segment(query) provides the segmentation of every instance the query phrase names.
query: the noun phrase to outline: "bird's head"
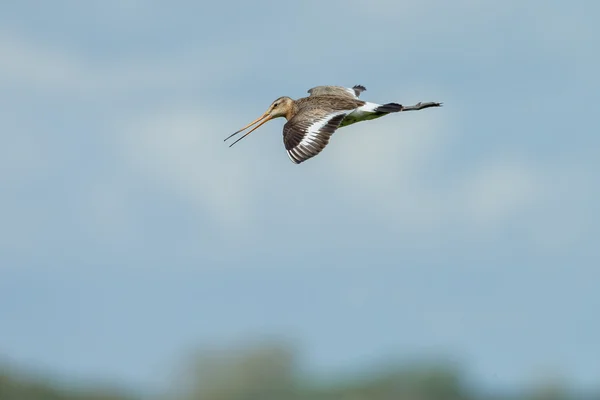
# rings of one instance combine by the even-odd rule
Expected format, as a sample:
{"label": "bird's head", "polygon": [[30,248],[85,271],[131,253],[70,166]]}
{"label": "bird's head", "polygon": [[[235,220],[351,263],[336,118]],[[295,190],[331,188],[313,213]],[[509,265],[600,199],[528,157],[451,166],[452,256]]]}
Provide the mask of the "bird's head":
{"label": "bird's head", "polygon": [[275,100],[270,106],[267,110],[265,114],[271,115],[271,118],[286,117],[286,119],[288,115],[293,106],[293,100],[288,97],[284,96]]}
{"label": "bird's head", "polygon": [[245,137],[268,121],[275,118],[284,117],[288,120],[291,116],[291,113],[295,102],[289,97],[284,96],[275,100],[269,107],[262,116],[261,116],[241,129],[226,138],[225,141],[248,128],[258,123],[259,124],[246,133],[230,145],[230,147]]}

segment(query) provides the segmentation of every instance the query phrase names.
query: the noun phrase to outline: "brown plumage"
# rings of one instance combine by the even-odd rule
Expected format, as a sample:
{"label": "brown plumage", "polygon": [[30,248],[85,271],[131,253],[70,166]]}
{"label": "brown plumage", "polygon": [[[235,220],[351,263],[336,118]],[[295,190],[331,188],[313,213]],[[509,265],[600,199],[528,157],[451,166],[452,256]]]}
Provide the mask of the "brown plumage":
{"label": "brown plumage", "polygon": [[[315,156],[322,151],[329,142],[331,136],[339,126],[349,112],[363,106],[366,102],[343,95],[328,94],[312,95],[310,97],[302,98],[294,102],[293,112],[283,128],[283,137],[284,145],[291,160],[295,163],[301,163],[307,159]],[[318,128],[314,134],[310,131],[312,126]],[[322,122],[321,127],[318,122]]]}
{"label": "brown plumage", "polygon": [[348,97],[355,98],[359,97],[361,92],[366,91],[365,87],[361,85],[355,85],[352,89],[339,86],[320,86],[309,89],[308,92],[311,96],[328,95],[335,95],[344,96]]}
{"label": "brown plumage", "polygon": [[230,147],[271,119],[281,117],[285,117],[287,121],[283,128],[283,139],[285,148],[291,161],[298,164],[319,154],[329,142],[331,136],[338,128],[362,121],[378,118],[384,115],[394,112],[413,110],[419,110],[424,108],[441,106],[441,103],[419,103],[414,106],[405,107],[396,103],[390,103],[382,105],[363,101],[358,99],[360,93],[366,90],[365,86],[357,85],[350,89],[338,86],[319,86],[308,90],[309,96],[295,100],[284,96],[275,100],[263,115],[243,128],[226,138],[226,140],[255,124],[260,123],[230,145]]}

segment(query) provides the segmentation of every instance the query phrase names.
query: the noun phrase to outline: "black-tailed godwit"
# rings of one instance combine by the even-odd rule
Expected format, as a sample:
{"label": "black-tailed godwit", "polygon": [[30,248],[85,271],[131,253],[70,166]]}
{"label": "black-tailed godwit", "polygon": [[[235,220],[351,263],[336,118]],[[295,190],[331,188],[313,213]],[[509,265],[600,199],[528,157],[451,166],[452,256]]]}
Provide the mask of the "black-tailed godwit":
{"label": "black-tailed godwit", "polygon": [[436,102],[418,103],[412,106],[403,106],[396,103],[378,104],[364,101],[359,99],[360,94],[367,89],[360,85],[355,85],[352,89],[338,86],[319,86],[308,90],[309,96],[295,100],[285,96],[274,101],[263,115],[243,128],[229,136],[226,140],[254,125],[260,123],[230,145],[230,147],[270,120],[279,117],[285,117],[287,121],[283,128],[283,140],[285,148],[291,161],[298,164],[317,155],[325,148],[336,129],[358,122],[375,119],[391,113],[406,111],[419,110],[431,107],[438,107],[443,104]]}

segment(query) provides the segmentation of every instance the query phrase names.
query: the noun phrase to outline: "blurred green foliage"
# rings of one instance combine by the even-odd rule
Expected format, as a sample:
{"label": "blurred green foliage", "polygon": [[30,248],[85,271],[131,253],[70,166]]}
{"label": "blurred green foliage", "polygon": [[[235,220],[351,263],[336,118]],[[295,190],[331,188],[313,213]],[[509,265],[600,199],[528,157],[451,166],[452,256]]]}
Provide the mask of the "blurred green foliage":
{"label": "blurred green foliage", "polygon": [[0,370],[0,400],[133,400],[135,397],[126,396],[125,394],[102,388],[95,388],[75,389],[63,386],[45,379],[30,377],[25,377],[22,373],[17,375],[6,371]]}
{"label": "blurred green foliage", "polygon": [[[556,381],[551,380],[530,390],[512,390],[505,393],[480,393],[465,382],[463,374],[453,364],[412,364],[376,369],[332,382],[322,381],[301,372],[297,355],[290,346],[278,343],[262,343],[247,347],[216,349],[193,354],[175,383],[177,390],[170,393],[152,395],[151,399],[200,400],[411,400],[565,400],[600,399],[600,393],[584,395],[571,393]],[[122,400],[145,399],[140,395],[133,395],[103,388],[75,389],[66,385],[20,373],[10,373],[8,368],[0,369],[0,400]]]}

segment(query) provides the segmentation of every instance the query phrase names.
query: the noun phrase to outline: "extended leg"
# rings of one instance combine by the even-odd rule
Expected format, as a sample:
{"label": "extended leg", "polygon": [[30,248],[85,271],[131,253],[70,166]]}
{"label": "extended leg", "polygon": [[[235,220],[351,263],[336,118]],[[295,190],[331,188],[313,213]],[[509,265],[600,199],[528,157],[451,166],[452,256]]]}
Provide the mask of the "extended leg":
{"label": "extended leg", "polygon": [[402,106],[402,109],[399,111],[406,111],[419,110],[431,107],[439,107],[443,105],[443,103],[435,102],[428,102],[424,103],[420,102],[416,104],[411,106]]}

